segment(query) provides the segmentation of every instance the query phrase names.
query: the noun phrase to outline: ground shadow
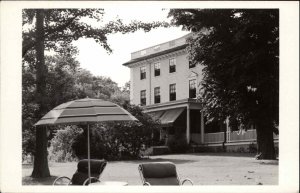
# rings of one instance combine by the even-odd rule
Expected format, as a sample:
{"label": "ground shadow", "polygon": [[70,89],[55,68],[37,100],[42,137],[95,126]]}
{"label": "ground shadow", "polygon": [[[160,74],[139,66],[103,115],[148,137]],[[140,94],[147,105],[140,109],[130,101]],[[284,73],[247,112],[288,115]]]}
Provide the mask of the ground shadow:
{"label": "ground shadow", "polygon": [[29,176],[27,176],[22,178],[22,185],[52,185],[54,181],[58,176],[53,176],[41,178],[33,178]]}
{"label": "ground shadow", "polygon": [[189,153],[189,155],[200,156],[210,156],[225,157],[252,157],[254,158],[256,154],[254,153],[237,153],[231,152],[233,153],[223,152],[220,152],[216,153]]}
{"label": "ground shadow", "polygon": [[165,161],[173,162],[175,164],[182,164],[195,162],[198,160],[194,160],[180,159],[173,159],[157,158],[153,158],[149,157],[151,158],[146,158],[137,160],[133,160],[121,161],[123,163],[137,163],[135,164],[150,162],[167,162]]}

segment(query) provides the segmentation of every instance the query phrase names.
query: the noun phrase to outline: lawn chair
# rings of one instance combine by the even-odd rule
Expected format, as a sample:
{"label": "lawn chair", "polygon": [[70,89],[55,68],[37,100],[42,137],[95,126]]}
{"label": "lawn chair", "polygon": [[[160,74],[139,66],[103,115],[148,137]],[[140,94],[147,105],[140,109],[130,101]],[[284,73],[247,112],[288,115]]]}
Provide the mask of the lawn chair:
{"label": "lawn chair", "polygon": [[[88,160],[86,159],[78,161],[77,170],[71,180],[69,177],[63,176],[59,177],[54,180],[53,185],[87,185],[89,184],[88,167]],[[98,182],[100,181],[100,176],[105,168],[107,164],[107,161],[103,160],[96,160],[91,159],[90,161],[91,169],[91,183]]]}
{"label": "lawn chair", "polygon": [[190,182],[191,186],[194,183],[189,179],[185,179],[181,181],[177,173],[175,164],[171,162],[152,162],[150,163],[146,163],[140,164],[138,168],[139,170],[143,185],[149,185],[147,186],[154,185],[182,185],[186,182]]}

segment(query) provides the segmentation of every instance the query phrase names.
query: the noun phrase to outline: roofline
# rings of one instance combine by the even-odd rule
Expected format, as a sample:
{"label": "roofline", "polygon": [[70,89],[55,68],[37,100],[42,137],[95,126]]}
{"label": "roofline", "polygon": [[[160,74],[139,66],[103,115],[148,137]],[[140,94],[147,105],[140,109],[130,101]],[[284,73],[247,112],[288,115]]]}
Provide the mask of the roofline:
{"label": "roofline", "polygon": [[195,105],[200,109],[202,109],[202,105],[197,99],[187,98],[185,99],[183,99],[174,101],[170,101],[163,103],[153,104],[145,106],[143,106],[143,112],[147,113],[154,112],[162,110],[168,110],[170,109],[183,107],[190,106],[194,104]]}
{"label": "roofline", "polygon": [[189,33],[178,38],[163,42],[155,45],[149,46],[145,48],[132,52],[132,53],[130,54],[139,52],[145,50],[146,50],[153,47],[168,43],[169,42],[175,41],[181,39],[185,37],[191,36],[192,34],[192,32],[189,32]]}
{"label": "roofline", "polygon": [[155,57],[166,54],[186,48],[188,44],[187,43],[182,45],[181,45],[170,49],[159,52],[152,54],[142,57],[141,57],[134,59],[131,60],[122,64],[123,66],[127,66],[131,64],[139,62],[150,58]]}

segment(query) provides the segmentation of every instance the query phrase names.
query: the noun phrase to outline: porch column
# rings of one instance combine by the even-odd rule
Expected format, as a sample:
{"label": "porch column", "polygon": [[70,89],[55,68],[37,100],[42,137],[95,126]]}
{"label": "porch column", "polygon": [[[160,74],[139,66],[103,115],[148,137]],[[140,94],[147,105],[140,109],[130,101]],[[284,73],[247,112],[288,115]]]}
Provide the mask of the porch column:
{"label": "porch column", "polygon": [[204,142],[204,134],[205,136],[204,127],[205,127],[204,120],[204,114],[202,110],[200,111],[201,113],[201,127],[200,131],[201,141],[200,140],[201,144],[204,144],[205,140]]}
{"label": "porch column", "polygon": [[227,140],[226,141],[227,143],[230,142],[230,130],[229,123],[229,119],[227,116],[226,121],[226,128]]}
{"label": "porch column", "polygon": [[186,124],[187,122],[186,129],[186,135],[188,145],[190,142],[190,108],[188,104],[187,107],[187,118],[186,116],[187,121]]}

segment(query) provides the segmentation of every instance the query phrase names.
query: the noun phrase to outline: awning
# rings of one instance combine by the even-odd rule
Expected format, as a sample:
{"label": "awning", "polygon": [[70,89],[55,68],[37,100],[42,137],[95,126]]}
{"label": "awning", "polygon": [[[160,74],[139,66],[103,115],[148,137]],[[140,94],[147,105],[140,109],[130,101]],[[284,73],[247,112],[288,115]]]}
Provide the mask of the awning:
{"label": "awning", "polygon": [[151,112],[147,113],[152,117],[153,120],[159,120],[159,118],[163,115],[165,111],[157,111],[155,112]]}
{"label": "awning", "polygon": [[180,115],[184,110],[186,108],[178,108],[174,109],[171,109],[166,111],[160,118],[161,123],[164,125],[166,125],[173,124],[174,122]]}

